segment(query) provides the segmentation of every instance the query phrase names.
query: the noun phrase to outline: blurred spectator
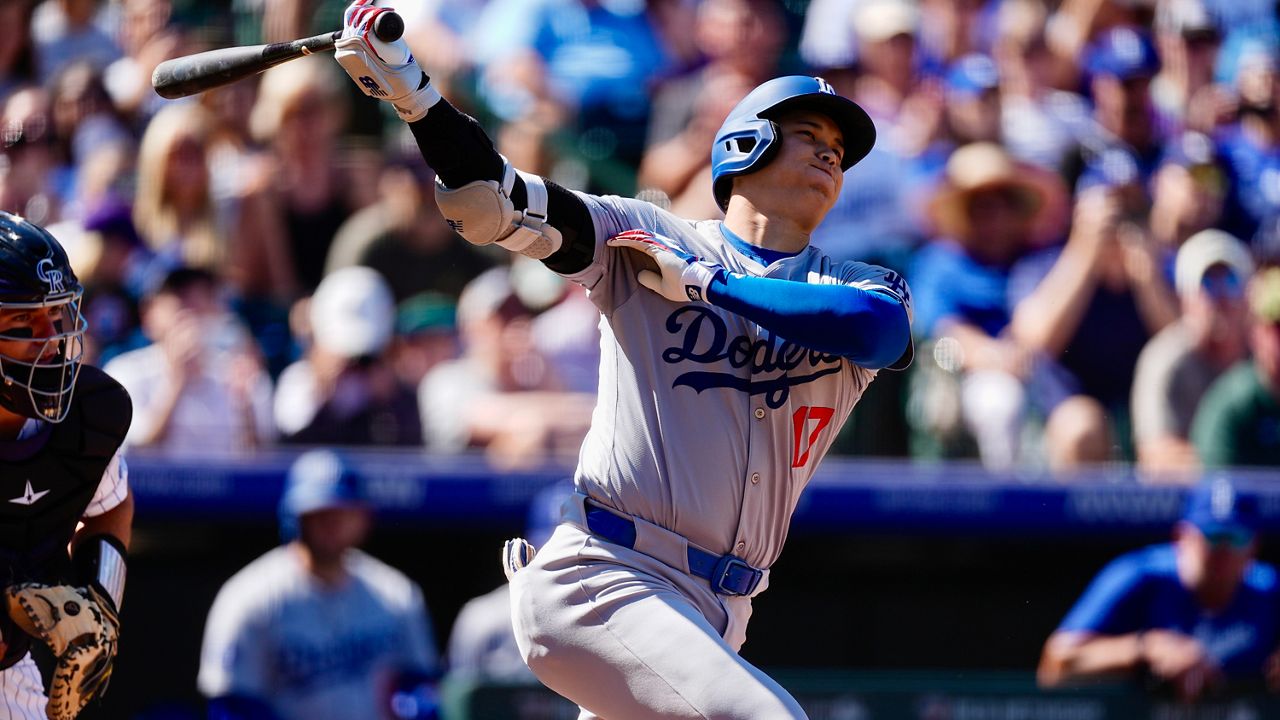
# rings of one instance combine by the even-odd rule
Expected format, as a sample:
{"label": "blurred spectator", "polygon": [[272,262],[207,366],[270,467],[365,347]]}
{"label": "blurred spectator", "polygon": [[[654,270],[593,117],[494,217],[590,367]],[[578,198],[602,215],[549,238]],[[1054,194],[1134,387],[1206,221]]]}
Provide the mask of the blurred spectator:
{"label": "blurred spectator", "polygon": [[331,74],[329,64],[297,62],[276,66],[263,75],[249,122],[254,138],[270,147],[275,167],[267,189],[273,200],[256,208],[263,216],[255,219],[258,233],[246,249],[243,264],[237,267],[246,295],[289,300],[297,295],[313,293],[324,276],[326,257],[338,229],[361,204],[360,194],[372,192],[372,188],[359,186],[350,175],[338,142],[346,114],[346,96]]}
{"label": "blurred spectator", "polygon": [[[490,592],[467,601],[459,611],[449,636],[446,659],[449,680],[460,681],[538,684],[537,680],[524,661],[516,643],[511,620],[510,585],[505,581]],[[572,494],[573,488],[570,482],[560,482],[547,486],[530,500],[524,537],[535,549],[544,546],[561,519],[561,506]]]}
{"label": "blurred spectator", "polygon": [[1132,393],[1133,431],[1138,463],[1145,470],[1160,472],[1189,471],[1200,465],[1190,441],[1191,423],[1201,398],[1214,380],[1246,355],[1247,313],[1244,290],[1254,268],[1247,247],[1239,240],[1219,230],[1205,230],[1192,237],[1178,250],[1175,279],[1183,315],[1151,339],[1138,357]]}
{"label": "blurred spectator", "polygon": [[82,311],[88,323],[85,351],[103,365],[121,352],[141,347],[146,341],[142,333],[139,304],[145,289],[143,285],[148,254],[132,222],[130,207],[118,201],[104,203],[90,211],[84,222],[83,247],[72,264],[85,289]]}
{"label": "blurred spectator", "polygon": [[80,60],[87,60],[100,71],[121,55],[120,50],[110,36],[99,24],[102,5],[101,0],[45,0],[37,4],[32,23],[32,35],[38,51],[39,71],[42,84],[46,84],[68,64]]}
{"label": "blurred spectator", "polygon": [[133,137],[115,110],[102,84],[101,70],[85,61],[76,61],[65,66],[53,80],[51,90],[51,118],[58,168],[54,177],[54,184],[64,207],[64,214],[73,214],[77,209],[78,176],[83,165],[96,150],[112,146],[126,147],[133,153]]}
{"label": "blurred spectator", "polygon": [[1169,143],[1151,182],[1152,201],[1149,219],[1151,233],[1162,253],[1171,257],[1185,240],[1197,233],[1216,226],[1221,219],[1227,186],[1225,174],[1209,137],[1195,131],[1187,131],[1177,136]]}
{"label": "blurred spectator", "polygon": [[123,55],[104,69],[105,85],[116,107],[128,115],[145,121],[155,114],[166,101],[152,90],[150,80],[156,66],[164,60],[199,49],[190,46],[176,27],[170,24],[173,9],[170,0],[118,0],[120,18],[117,39]]}
{"label": "blurred spectator", "polygon": [[1280,463],[1280,268],[1272,267],[1255,275],[1247,290],[1252,315],[1248,338],[1253,355],[1251,360],[1240,364],[1217,380],[1205,393],[1193,422],[1191,436],[1203,463],[1210,467],[1251,465],[1274,466]]}
{"label": "blurred spectator", "polygon": [[280,376],[274,402],[275,420],[284,442],[302,444],[363,445],[421,445],[422,439],[417,405],[412,389],[400,386],[388,351],[395,328],[395,305],[387,282],[371,268],[355,266],[338,270],[323,280],[312,297],[296,306],[295,314],[305,314],[308,326],[303,333],[311,342],[303,358],[286,368]]}
{"label": "blurred spectator", "polygon": [[427,292],[409,298],[398,304],[396,311],[396,329],[391,351],[392,362],[396,376],[403,388],[417,388],[427,373],[437,365],[458,355],[458,343],[456,323],[456,299],[439,293]]}
{"label": "blurred spectator", "polygon": [[30,0],[0,0],[0,26],[7,29],[0,39],[0,104],[4,103],[8,96],[17,89],[36,80],[36,57],[31,32],[32,11],[34,6]]}
{"label": "blurred spectator", "polygon": [[[961,372],[959,419],[976,440],[984,466],[1006,471],[1022,458],[1020,443],[1028,402],[1044,399],[1029,398],[1024,386],[1031,381],[1038,360],[1008,336],[1010,316],[1008,292],[1009,272],[1016,262],[1032,250],[1054,218],[1061,218],[1066,194],[1056,177],[1045,171],[1014,162],[998,145],[978,142],[957,150],[948,161],[945,182],[929,207],[940,237],[919,250],[910,276],[915,289],[916,331],[921,336],[954,346],[957,367],[948,369]],[[934,396],[941,390],[928,384],[918,392]],[[931,431],[945,433],[955,428],[933,427]],[[936,397],[920,397],[923,403],[937,402]]]}
{"label": "blurred spectator", "polygon": [[[478,24],[485,29],[476,52],[483,67],[482,96],[500,117],[512,121],[550,104],[564,109],[574,140],[570,152],[593,170],[587,182],[598,184],[606,180],[606,161],[615,161],[629,170],[638,166],[645,144],[650,108],[648,89],[673,68],[674,59],[665,46],[649,3],[637,0],[602,3],[595,0],[497,0],[488,5]],[[615,192],[629,189],[615,186]]]}
{"label": "blurred spectator", "polygon": [[1152,79],[1161,67],[1150,38],[1142,31],[1129,27],[1117,27],[1107,31],[1088,48],[1082,63],[1088,77],[1089,94],[1093,104],[1093,123],[1079,138],[1083,166],[1096,166],[1108,151],[1125,152],[1134,158],[1139,178],[1144,182],[1150,175],[1161,153],[1162,137],[1156,125],[1150,89]]}
{"label": "blurred spectator", "polygon": [[56,162],[52,144],[52,127],[48,96],[44,91],[28,87],[9,94],[0,113],[0,146],[3,150],[0,160],[0,209],[21,215],[34,223],[49,224],[61,218],[51,175]]}
{"label": "blurred spectator", "polygon": [[129,391],[135,412],[127,441],[133,447],[157,448],[173,455],[239,452],[263,446],[272,438],[270,380],[264,372],[251,336],[228,309],[216,277],[206,270],[180,267],[169,272],[157,288],[144,299],[142,311],[143,330],[153,344],[118,355],[104,369]]}
{"label": "blurred spectator", "polygon": [[344,458],[328,450],[313,450],[298,457],[290,468],[280,506],[281,533],[284,544],[264,554],[231,577],[216,595],[205,627],[198,682],[199,691],[211,699],[233,698],[267,705],[280,720],[391,720],[390,693],[403,676],[433,673],[437,662],[431,625],[421,589],[405,575],[360,550],[374,522],[365,477]]}
{"label": "blurred spectator", "polygon": [[521,298],[506,267],[493,268],[470,282],[458,303],[458,320],[463,356],[436,366],[424,379],[418,390],[424,436],[429,450],[454,453],[470,448],[484,448],[491,460],[503,467],[532,465],[577,452],[589,424],[595,394],[582,392],[566,392],[554,366],[535,349],[530,302]]}
{"label": "blurred spectator", "polygon": [[210,190],[210,178],[207,155],[211,118],[199,105],[192,103],[168,105],[149,122],[140,144],[134,220],[138,230],[156,256],[162,269],[184,265],[202,268],[214,273],[222,272],[230,255],[227,239],[232,229],[217,217]]}
{"label": "blurred spectator", "polygon": [[1041,686],[1056,687],[1095,680],[1148,677],[1157,687],[1192,702],[1229,689],[1259,690],[1265,683],[1272,691],[1280,690],[1280,668],[1276,651],[1280,636],[1275,608],[1280,599],[1274,567],[1256,560],[1258,517],[1255,498],[1239,495],[1228,479],[1221,477],[1201,484],[1191,492],[1182,520],[1173,528],[1173,542],[1131,552],[1111,562],[1098,575],[1045,644],[1038,675]]}
{"label": "blurred spectator", "polygon": [[1242,238],[1251,238],[1265,221],[1280,214],[1280,120],[1280,25],[1275,23],[1258,28],[1245,28],[1229,36],[1218,59],[1218,71],[1237,97],[1239,120],[1219,133],[1219,150],[1229,174],[1229,186],[1223,228]]}
{"label": "blurred spectator", "polygon": [[1087,102],[1076,93],[1078,69],[1076,57],[1064,58],[1050,51],[1045,34],[1046,9],[1042,0],[1005,0],[997,9],[996,26],[997,32],[992,49],[992,56],[998,68],[1001,84],[1002,124],[1001,134],[1009,151],[1019,159],[1062,172],[1082,127],[1089,122]]}
{"label": "blurred spectator", "polygon": [[1070,383],[1063,389],[1072,396],[1053,412],[1045,429],[1047,448],[1075,448],[1068,456],[1050,456],[1050,466],[1125,457],[1131,454],[1128,411],[1136,359],[1146,341],[1177,318],[1177,300],[1164,275],[1158,249],[1146,228],[1142,189],[1128,175],[1083,190],[1077,196],[1070,234],[1065,245],[1028,257],[1012,272],[1009,295],[1014,308],[1010,329],[1011,336],[1030,351],[1055,361],[1070,374]]}
{"label": "blurred spectator", "polygon": [[1155,22],[1155,40],[1162,66],[1151,83],[1153,105],[1161,124],[1168,133],[1186,128],[1210,134],[1219,123],[1223,113],[1230,109],[1229,98],[1224,95],[1222,88],[1213,84],[1214,62],[1221,43],[1221,35],[1201,0],[1158,0]]}
{"label": "blurred spectator", "polygon": [[426,292],[441,293],[456,300],[470,280],[494,265],[493,259],[459,237],[447,224],[436,205],[434,195],[435,176],[415,146],[411,154],[396,154],[382,172],[378,190],[379,201],[357,212],[338,229],[326,261],[326,274],[351,265],[367,266],[377,271],[387,282],[397,303]]}

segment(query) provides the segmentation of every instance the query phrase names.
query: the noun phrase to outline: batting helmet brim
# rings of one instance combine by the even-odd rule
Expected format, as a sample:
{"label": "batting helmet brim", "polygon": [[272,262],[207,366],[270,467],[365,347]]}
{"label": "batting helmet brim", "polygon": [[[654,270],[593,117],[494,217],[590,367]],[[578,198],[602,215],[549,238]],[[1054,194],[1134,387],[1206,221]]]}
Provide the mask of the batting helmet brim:
{"label": "batting helmet brim", "polygon": [[844,144],[844,152],[841,163],[841,171],[846,171],[866,157],[874,146],[876,135],[875,125],[867,113],[853,101],[839,95],[807,94],[786,99],[760,113],[759,117],[776,122],[781,116],[796,110],[812,110],[830,117],[841,130]]}

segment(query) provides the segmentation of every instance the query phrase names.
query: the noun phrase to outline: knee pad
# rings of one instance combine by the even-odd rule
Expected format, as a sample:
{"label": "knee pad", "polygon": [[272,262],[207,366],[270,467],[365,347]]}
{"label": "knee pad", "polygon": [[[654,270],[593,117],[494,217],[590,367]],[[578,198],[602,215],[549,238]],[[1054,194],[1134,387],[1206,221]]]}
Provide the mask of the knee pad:
{"label": "knee pad", "polygon": [[[454,189],[447,188],[437,179],[435,191],[437,204],[451,228],[469,242],[476,245],[497,244],[508,250],[541,260],[556,252],[562,244],[561,233],[547,222],[548,191],[542,177],[516,170],[504,157],[503,182],[478,180]],[[528,206],[522,210],[516,208],[510,197],[517,175],[524,181]]]}

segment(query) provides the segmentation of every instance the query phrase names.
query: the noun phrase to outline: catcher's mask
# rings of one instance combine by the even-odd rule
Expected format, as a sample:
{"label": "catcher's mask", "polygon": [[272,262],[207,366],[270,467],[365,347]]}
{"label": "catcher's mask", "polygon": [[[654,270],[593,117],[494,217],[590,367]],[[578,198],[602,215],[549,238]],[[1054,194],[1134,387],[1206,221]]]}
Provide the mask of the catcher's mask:
{"label": "catcher's mask", "polygon": [[875,141],[875,127],[866,112],[854,102],[836,93],[829,83],[820,78],[796,75],[776,78],[759,85],[737,104],[717,132],[712,149],[713,194],[721,210],[727,209],[734,176],[750,173],[763,167],[778,152],[780,131],[775,119],[789,111],[801,109],[817,111],[831,118],[840,129],[844,139],[845,150],[840,169],[845,172],[869,153]]}
{"label": "catcher's mask", "polygon": [[44,229],[16,215],[0,211],[0,406],[13,413],[56,423],[65,419],[69,410],[83,355],[83,338],[87,325],[81,311],[83,291],[60,244]]}

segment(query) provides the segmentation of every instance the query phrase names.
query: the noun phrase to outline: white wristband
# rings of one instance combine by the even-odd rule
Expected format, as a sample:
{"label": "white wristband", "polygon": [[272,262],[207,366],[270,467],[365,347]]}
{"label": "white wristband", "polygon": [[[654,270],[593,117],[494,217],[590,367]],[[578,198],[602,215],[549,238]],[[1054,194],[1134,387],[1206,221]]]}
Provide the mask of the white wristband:
{"label": "white wristband", "polygon": [[701,260],[697,260],[687,265],[683,271],[681,278],[685,287],[685,291],[690,301],[709,303],[707,295],[707,289],[716,276],[717,272],[723,269],[721,266]]}

